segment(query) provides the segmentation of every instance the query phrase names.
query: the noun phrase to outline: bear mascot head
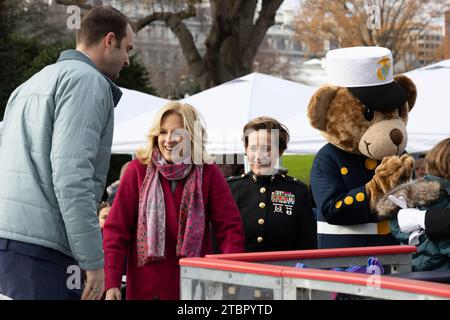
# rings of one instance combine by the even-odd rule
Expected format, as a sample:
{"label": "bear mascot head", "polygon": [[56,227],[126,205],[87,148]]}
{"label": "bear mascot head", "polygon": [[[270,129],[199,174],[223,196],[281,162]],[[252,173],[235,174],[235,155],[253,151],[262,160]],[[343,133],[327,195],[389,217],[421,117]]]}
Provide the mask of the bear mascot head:
{"label": "bear mascot head", "polygon": [[393,76],[393,62],[392,55],[389,49],[380,47],[352,47],[333,50],[329,51],[326,58],[327,67],[328,83],[317,90],[311,99],[308,108],[308,115],[311,125],[320,131],[323,136],[334,146],[346,152],[357,155],[362,155],[373,160],[377,165],[372,179],[365,185],[367,194],[370,198],[370,206],[372,210],[376,210],[376,202],[388,191],[411,177],[414,164],[413,158],[408,155],[404,154],[408,139],[406,127],[408,116],[414,105],[417,94],[415,84],[405,75]]}

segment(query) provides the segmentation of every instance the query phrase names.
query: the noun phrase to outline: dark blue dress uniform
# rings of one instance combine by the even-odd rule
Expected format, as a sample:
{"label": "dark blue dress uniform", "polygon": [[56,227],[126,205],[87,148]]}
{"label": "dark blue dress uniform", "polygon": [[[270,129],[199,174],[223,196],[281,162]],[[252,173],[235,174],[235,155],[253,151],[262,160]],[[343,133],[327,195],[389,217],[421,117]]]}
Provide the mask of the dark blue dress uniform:
{"label": "dark blue dress uniform", "polygon": [[318,243],[320,248],[356,247],[365,246],[399,245],[399,243],[390,233],[388,222],[377,222],[377,216],[371,211],[368,197],[365,191],[365,184],[371,180],[379,163],[375,160],[343,151],[331,144],[327,144],[316,154],[311,173],[311,187],[316,207]]}
{"label": "dark blue dress uniform", "polygon": [[283,174],[277,174],[270,176],[256,176],[250,171],[249,173],[227,179],[228,183],[237,206],[240,210],[246,239],[245,244],[245,252],[251,252],[313,249],[317,248],[316,224],[311,208],[307,186],[298,180]]}

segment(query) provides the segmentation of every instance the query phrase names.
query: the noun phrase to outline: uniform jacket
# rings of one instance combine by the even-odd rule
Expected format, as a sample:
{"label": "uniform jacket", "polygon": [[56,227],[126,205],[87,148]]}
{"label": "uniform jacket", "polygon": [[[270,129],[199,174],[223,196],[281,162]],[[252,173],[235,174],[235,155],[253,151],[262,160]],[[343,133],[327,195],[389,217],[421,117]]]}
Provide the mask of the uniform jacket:
{"label": "uniform jacket", "polygon": [[387,222],[377,223],[378,219],[376,214],[371,211],[368,197],[365,191],[365,184],[371,180],[379,163],[375,160],[346,152],[330,144],[326,144],[317,154],[314,160],[311,175],[311,188],[316,206],[318,242],[319,248],[353,247],[364,246],[392,245],[399,244],[391,235]]}
{"label": "uniform jacket", "polygon": [[[137,268],[137,251],[136,236],[139,196],[139,191],[145,178],[146,166],[134,159],[129,165],[121,181],[111,210],[106,221],[103,231],[104,238],[106,289],[114,287],[120,288],[124,262],[127,256],[127,299],[179,299],[180,291],[180,269],[178,263],[179,259],[176,255],[176,245],[178,230],[178,216],[185,180],[180,180],[172,194],[170,181],[159,175],[164,194],[166,213],[166,256],[165,260],[150,263],[142,267]],[[211,223],[222,253],[244,252],[244,237],[242,229],[242,222],[237,208],[232,198],[230,191],[222,174],[217,166],[205,164],[203,168],[203,197],[205,205],[206,224]],[[201,254],[202,256],[212,252],[209,231],[206,227]]]}
{"label": "uniform jacket", "polygon": [[309,195],[307,186],[298,180],[283,174],[276,174],[272,176],[257,176],[250,172],[240,176],[228,178],[228,183],[243,220],[246,240],[245,247],[246,252],[312,249],[317,248],[316,231],[316,223],[312,211],[308,195]]}
{"label": "uniform jacket", "polygon": [[[417,180],[407,184],[402,185],[394,189],[391,193],[395,195],[402,190],[409,190],[405,195],[408,203],[408,207],[417,207],[422,210],[428,210],[432,208],[439,209],[450,209],[450,182],[445,179],[429,175],[426,175],[423,180]],[[446,238],[431,240],[426,233],[420,236],[417,251],[412,258],[412,263],[413,271],[424,271],[444,269],[449,271],[450,267],[450,233]],[[390,219],[390,227],[394,236],[403,243],[408,244],[409,240],[409,234],[403,233],[400,229],[396,215]],[[432,196],[435,194],[433,186],[427,183],[434,182],[438,187],[436,196]],[[430,226],[428,221],[424,221],[426,230]]]}
{"label": "uniform jacket", "polygon": [[57,63],[48,66],[36,74],[13,92],[8,102],[4,119],[0,126],[0,237],[55,249],[67,255],[75,258],[82,269],[96,269],[104,266],[101,237],[96,211],[97,205],[101,199],[106,180],[109,164],[112,143],[114,107],[120,99],[121,92],[113,83],[99,72],[91,60],[81,52],[74,50],[63,51]]}

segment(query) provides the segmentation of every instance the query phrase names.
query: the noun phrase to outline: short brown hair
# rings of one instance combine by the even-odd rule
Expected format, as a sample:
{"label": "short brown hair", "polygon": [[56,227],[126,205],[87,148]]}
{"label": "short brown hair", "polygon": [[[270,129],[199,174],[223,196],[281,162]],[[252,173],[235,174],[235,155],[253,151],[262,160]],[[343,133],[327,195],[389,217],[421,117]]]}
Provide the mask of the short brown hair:
{"label": "short brown hair", "polygon": [[444,178],[450,180],[450,137],[440,142],[430,150],[427,154],[425,158],[425,167],[428,174]]}
{"label": "short brown hair", "polygon": [[119,48],[122,40],[126,35],[127,31],[127,26],[130,22],[126,16],[116,9],[110,6],[96,6],[88,11],[84,16],[81,22],[81,26],[77,33],[77,43],[83,43],[85,46],[90,47],[96,44],[110,32],[113,32],[119,44]]}
{"label": "short brown hair", "polygon": [[262,116],[263,117],[258,117],[250,121],[244,126],[243,131],[243,135],[242,139],[244,143],[245,148],[249,147],[248,146],[248,136],[251,131],[263,130],[265,129],[269,133],[273,130],[278,130],[279,134],[279,150],[280,156],[287,149],[287,145],[290,139],[289,132],[286,126],[282,124],[278,121],[270,117],[266,117]]}

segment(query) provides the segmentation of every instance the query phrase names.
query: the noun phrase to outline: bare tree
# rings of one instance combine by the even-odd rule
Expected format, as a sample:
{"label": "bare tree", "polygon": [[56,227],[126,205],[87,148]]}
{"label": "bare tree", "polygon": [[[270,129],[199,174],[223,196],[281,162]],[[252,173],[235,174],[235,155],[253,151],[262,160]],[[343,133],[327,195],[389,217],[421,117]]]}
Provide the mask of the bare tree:
{"label": "bare tree", "polygon": [[[133,27],[136,32],[156,21],[163,21],[178,39],[191,74],[203,90],[251,72],[253,63],[259,47],[267,31],[275,23],[275,14],[284,0],[209,0],[211,11],[211,26],[205,43],[206,52],[201,54],[196,46],[192,34],[183,20],[196,16],[196,7],[204,1],[201,0],[143,0],[148,10],[148,15],[132,21]],[[91,8],[90,1],[84,0],[56,0],[57,3],[67,5],[76,5],[86,9]],[[260,8],[258,2],[262,3]]]}
{"label": "bare tree", "polygon": [[448,2],[443,0],[313,0],[303,0],[301,8],[297,18],[296,30],[297,38],[302,41],[307,42],[312,50],[324,54],[323,41],[327,40],[339,47],[360,46],[368,46],[372,45],[386,47],[392,50],[395,61],[408,61],[407,54],[414,54],[416,49],[416,42],[426,29],[437,17],[441,16]]}

